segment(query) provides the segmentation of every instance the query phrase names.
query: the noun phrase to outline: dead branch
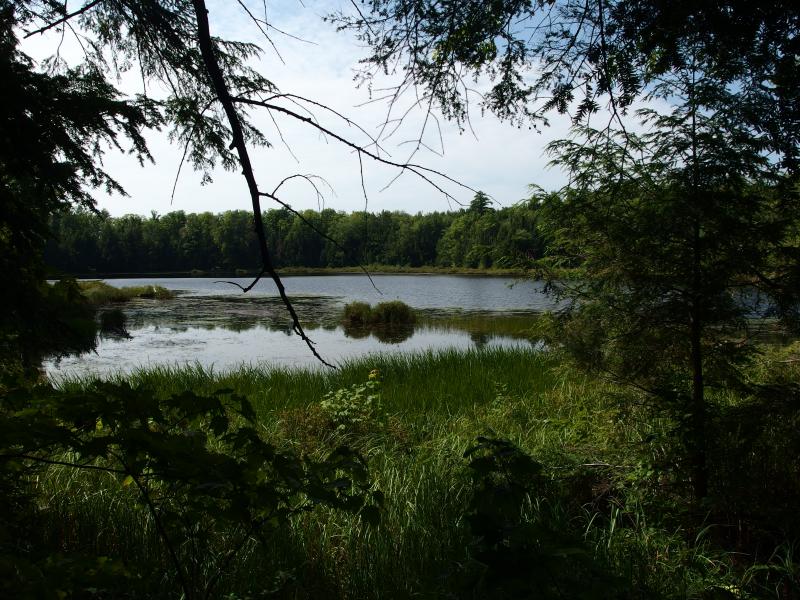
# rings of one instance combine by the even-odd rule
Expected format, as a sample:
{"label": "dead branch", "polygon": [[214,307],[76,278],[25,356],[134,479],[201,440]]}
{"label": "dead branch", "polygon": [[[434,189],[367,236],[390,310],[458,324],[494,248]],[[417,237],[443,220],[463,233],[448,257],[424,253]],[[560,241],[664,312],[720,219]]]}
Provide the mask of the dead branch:
{"label": "dead branch", "polygon": [[216,55],[208,21],[208,11],[204,0],[192,0],[196,16],[198,29],[198,39],[201,55],[213,88],[224,110],[231,128],[232,144],[236,150],[249,191],[252,206],[255,232],[257,236],[261,256],[262,268],[259,274],[247,288],[234,284],[245,292],[251,290],[266,272],[278,288],[279,294],[292,319],[293,329],[306,344],[314,356],[325,365],[332,368],[337,368],[322,358],[315,348],[314,343],[305,333],[292,303],[287,295],[282,281],[275,269],[267,244],[260,203],[260,195],[244,136],[242,125]]}

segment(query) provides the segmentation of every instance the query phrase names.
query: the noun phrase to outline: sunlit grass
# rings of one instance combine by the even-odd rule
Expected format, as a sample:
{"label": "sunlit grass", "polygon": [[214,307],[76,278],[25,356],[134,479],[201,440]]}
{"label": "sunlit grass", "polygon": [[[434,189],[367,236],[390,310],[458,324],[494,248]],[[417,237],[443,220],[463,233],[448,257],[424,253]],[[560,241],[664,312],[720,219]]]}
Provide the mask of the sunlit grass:
{"label": "sunlit grass", "polygon": [[[525,514],[582,539],[595,562],[614,577],[627,598],[687,598],[728,591],[735,597],[757,597],[738,592],[763,572],[737,568],[742,559],[715,546],[710,522],[695,530],[683,523],[684,500],[666,491],[671,473],[659,473],[653,465],[668,463],[673,423],[643,409],[635,395],[565,367],[554,354],[533,350],[495,348],[478,351],[451,351],[365,357],[347,362],[338,371],[253,367],[221,372],[201,367],[156,367],[115,378],[166,395],[189,389],[201,394],[225,388],[248,397],[254,405],[264,436],[301,454],[320,455],[343,441],[355,446],[367,459],[374,484],[387,495],[380,527],[368,528],[356,517],[321,508],[294,518],[290,527],[271,533],[264,545],[249,544],[222,581],[221,591],[243,594],[274,585],[275,578],[285,577],[278,597],[347,598],[462,597],[457,584],[471,558],[468,548],[472,538],[464,515],[472,492],[463,454],[479,435],[508,438],[545,467],[550,483],[532,496]],[[51,507],[52,531],[69,531],[69,546],[92,544],[100,551],[143,564],[157,564],[164,559],[145,510],[132,510],[132,495],[111,478],[72,474],[56,467],[41,485]],[[371,370],[380,369],[383,416],[371,430],[347,437],[326,429],[317,412],[320,399],[330,391],[365,382]],[[785,546],[775,564],[793,577],[792,546]],[[231,536],[221,533],[212,548],[224,549]],[[65,388],[89,384],[89,378],[63,381]]]}

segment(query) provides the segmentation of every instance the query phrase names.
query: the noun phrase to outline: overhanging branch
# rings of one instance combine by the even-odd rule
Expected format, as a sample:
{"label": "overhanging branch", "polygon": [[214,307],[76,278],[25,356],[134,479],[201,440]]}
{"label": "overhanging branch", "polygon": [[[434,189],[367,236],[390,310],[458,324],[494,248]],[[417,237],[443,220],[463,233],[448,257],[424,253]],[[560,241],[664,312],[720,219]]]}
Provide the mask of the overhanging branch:
{"label": "overhanging branch", "polygon": [[101,0],[93,0],[81,8],[68,14],[66,14],[62,17],[34,31],[28,33],[23,37],[26,39],[38,34],[43,33],[67,21],[88,11],[97,5],[100,4]]}
{"label": "overhanging branch", "polygon": [[325,127],[310,118],[282,106],[267,102],[241,96],[230,98],[231,102],[257,106],[285,114],[316,129],[355,151],[368,157],[379,163],[412,173],[426,182],[449,199],[456,201],[456,199],[432,178],[437,177],[477,194],[477,190],[439,171],[417,164],[408,162],[404,163],[394,161],[384,158],[362,146],[353,142]]}
{"label": "overhanging branch", "polygon": [[277,286],[279,294],[291,317],[294,330],[308,346],[314,356],[324,364],[332,368],[337,368],[322,358],[315,348],[313,342],[304,331],[293,305],[287,295],[282,281],[275,269],[267,244],[261,209],[259,189],[255,178],[240,119],[235,107],[217,57],[210,32],[207,9],[204,0],[192,0],[196,16],[198,29],[198,41],[203,61],[209,76],[212,87],[223,108],[231,129],[232,145],[236,150],[248,188],[252,206],[254,225],[261,256],[262,268],[259,274],[251,284],[245,288],[236,284],[245,292],[250,290],[266,272]]}

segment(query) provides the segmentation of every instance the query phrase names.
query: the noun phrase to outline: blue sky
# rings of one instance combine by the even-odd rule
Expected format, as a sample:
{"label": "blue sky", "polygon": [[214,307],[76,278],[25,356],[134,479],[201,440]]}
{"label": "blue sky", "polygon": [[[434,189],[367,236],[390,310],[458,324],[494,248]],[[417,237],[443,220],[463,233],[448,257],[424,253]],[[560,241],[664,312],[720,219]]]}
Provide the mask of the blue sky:
{"label": "blue sky", "polygon": [[[354,70],[366,52],[349,33],[338,32],[321,18],[339,7],[339,1],[322,2],[287,0],[268,2],[269,20],[279,29],[313,43],[305,43],[273,31],[272,38],[284,61],[267,45],[244,11],[232,0],[209,0],[212,33],[226,37],[253,41],[264,47],[264,55],[254,66],[286,93],[295,93],[329,105],[375,135],[388,114],[386,102],[365,103],[371,98],[367,89],[355,87]],[[555,117],[542,133],[501,122],[476,110],[472,116],[473,131],[460,132],[456,125],[441,120],[441,142],[437,127],[429,124],[424,141],[443,155],[423,149],[414,158],[414,162],[441,171],[470,187],[487,193],[500,205],[510,205],[526,197],[528,183],[550,189],[558,187],[566,180],[557,170],[548,169],[543,150],[549,141],[568,135],[568,119]],[[103,162],[130,194],[127,198],[96,193],[97,206],[115,215],[183,210],[191,212],[249,209],[249,197],[241,174],[215,171],[213,184],[201,186],[201,175],[185,167],[179,179],[174,200],[169,200],[182,149],[170,144],[165,134],[154,133],[147,135],[156,164],[143,167],[122,153],[110,151]],[[255,118],[274,146],[254,152],[254,165],[261,188],[271,189],[283,178],[294,173],[313,174],[324,178],[333,190],[326,190],[325,206],[343,211],[362,210],[365,204],[357,155],[333,140],[323,138],[318,132],[287,117],[274,116],[291,151],[283,144],[269,115],[261,114]],[[407,172],[385,189],[398,172],[364,158],[364,178],[371,210],[435,211],[458,207],[426,183]],[[381,144],[396,162],[405,162],[412,146],[408,141],[418,138],[426,114],[418,109],[410,114],[403,126]],[[284,199],[297,209],[318,208],[320,202],[309,186],[300,181],[283,189]],[[321,124],[358,142],[366,142],[366,137],[340,120],[316,111]],[[54,48],[61,36],[55,35],[28,40],[21,48],[36,58],[43,56]],[[447,188],[461,203],[468,203],[473,192],[451,185]],[[140,91],[141,84],[133,77],[122,86],[131,93]],[[395,79],[391,75],[375,81],[379,85],[390,86]],[[254,12],[264,11],[260,0],[249,2]],[[409,94],[403,101],[402,108],[414,101]]]}

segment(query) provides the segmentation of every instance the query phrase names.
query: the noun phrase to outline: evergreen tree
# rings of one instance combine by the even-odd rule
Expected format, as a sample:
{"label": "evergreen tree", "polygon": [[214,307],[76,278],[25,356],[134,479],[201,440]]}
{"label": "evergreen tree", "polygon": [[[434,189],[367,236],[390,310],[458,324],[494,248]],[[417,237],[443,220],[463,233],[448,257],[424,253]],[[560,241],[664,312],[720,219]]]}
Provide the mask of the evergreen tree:
{"label": "evergreen tree", "polygon": [[552,241],[551,267],[579,266],[579,277],[568,281],[552,279],[549,284],[559,298],[571,301],[559,316],[558,339],[584,365],[642,389],[662,403],[679,422],[696,497],[706,497],[709,488],[706,449],[709,388],[742,386],[740,367],[754,349],[747,342],[749,314],[764,310],[763,299],[783,299],[772,306],[797,307],[797,288],[775,286],[782,256],[798,250],[793,233],[800,220],[798,197],[792,186],[793,174],[766,152],[768,133],[756,127],[746,113],[757,109],[758,95],[731,91],[712,63],[700,61],[692,43],[685,44],[685,62],[654,86],[649,99],[670,101],[670,109],[638,111],[644,134],[580,128],[577,140],[556,141],[551,147],[556,163],[568,168],[573,183],[560,193],[542,196],[542,217]]}
{"label": "evergreen tree", "polygon": [[[619,0],[583,1],[372,0],[354,16],[339,15],[340,26],[355,30],[372,51],[365,63],[387,70],[402,64],[403,78],[396,92],[416,85],[418,95],[439,106],[445,115],[463,124],[468,115],[471,89],[464,78],[481,75],[492,81],[482,105],[504,118],[538,125],[553,111],[571,115],[576,137],[551,146],[557,162],[572,175],[569,187],[544,201],[547,226],[560,266],[581,266],[584,279],[568,284],[550,282],[559,295],[573,301],[562,322],[568,346],[585,361],[670,402],[685,419],[683,430],[696,497],[704,497],[708,490],[704,435],[707,421],[707,386],[731,382],[743,348],[730,342],[731,327],[743,326],[746,311],[735,291],[757,284],[784,318],[794,319],[798,300],[797,194],[800,129],[800,11],[794,2]],[[625,115],[640,100],[652,108],[639,114],[644,134],[634,134]],[[608,117],[603,128],[589,127],[603,104]],[[362,75],[368,80],[378,71],[367,68]],[[457,244],[449,244],[446,252],[455,253]]]}

